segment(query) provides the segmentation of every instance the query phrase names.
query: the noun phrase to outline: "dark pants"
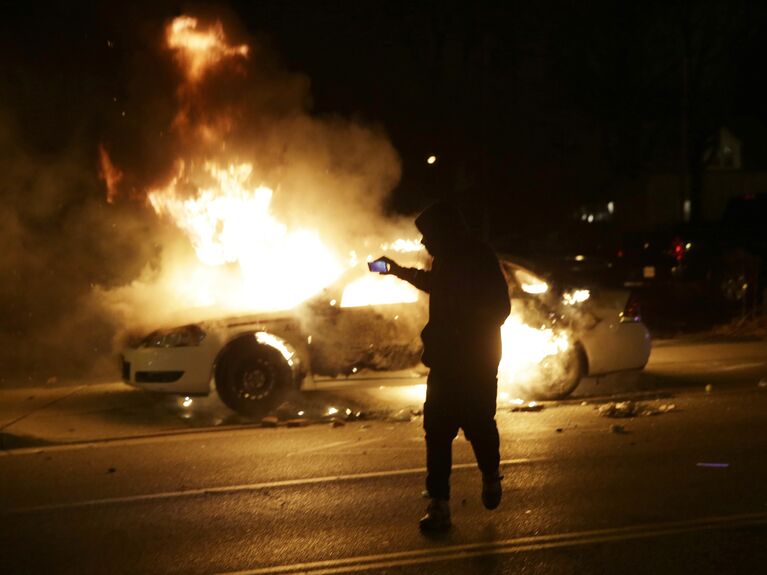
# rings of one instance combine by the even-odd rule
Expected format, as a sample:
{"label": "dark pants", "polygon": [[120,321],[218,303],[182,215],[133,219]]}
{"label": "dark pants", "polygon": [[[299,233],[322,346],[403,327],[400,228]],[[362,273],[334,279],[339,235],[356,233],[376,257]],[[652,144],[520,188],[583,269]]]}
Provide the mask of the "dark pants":
{"label": "dark pants", "polygon": [[479,469],[485,474],[495,473],[498,469],[500,460],[499,447],[499,436],[495,420],[497,385],[495,374],[489,377],[459,377],[431,370],[428,377],[426,401],[424,407],[424,429],[426,434],[427,464],[426,487],[431,498],[448,500],[450,495],[449,481],[452,463],[452,442],[461,427],[472,446]]}

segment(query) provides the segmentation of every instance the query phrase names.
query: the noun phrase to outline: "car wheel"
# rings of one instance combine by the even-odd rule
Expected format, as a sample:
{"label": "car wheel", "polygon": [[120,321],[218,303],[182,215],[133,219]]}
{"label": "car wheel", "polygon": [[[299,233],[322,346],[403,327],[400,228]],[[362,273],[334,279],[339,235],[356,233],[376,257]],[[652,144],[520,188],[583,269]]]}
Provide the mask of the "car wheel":
{"label": "car wheel", "polygon": [[577,387],[585,372],[585,358],[583,350],[578,345],[574,345],[566,352],[556,356],[550,360],[544,360],[540,367],[540,381],[531,390],[532,398],[536,400],[551,400],[562,399],[570,395]]}
{"label": "car wheel", "polygon": [[251,417],[260,417],[279,404],[291,388],[292,372],[286,360],[278,350],[258,343],[247,338],[233,343],[222,355],[216,365],[215,376],[216,389],[221,400],[230,408],[240,414]]}

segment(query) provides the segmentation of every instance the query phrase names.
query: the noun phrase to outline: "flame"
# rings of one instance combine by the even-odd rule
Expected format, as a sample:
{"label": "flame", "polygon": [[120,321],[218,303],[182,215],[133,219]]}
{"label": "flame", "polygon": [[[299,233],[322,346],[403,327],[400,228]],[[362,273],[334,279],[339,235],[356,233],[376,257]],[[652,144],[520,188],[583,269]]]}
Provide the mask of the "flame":
{"label": "flame", "polygon": [[590,291],[586,289],[578,289],[571,292],[567,292],[563,294],[562,299],[564,304],[569,306],[575,305],[586,302],[590,297]]}
{"label": "flame", "polygon": [[524,270],[519,269],[514,272],[516,278],[520,285],[520,286],[525,293],[536,295],[540,295],[548,292],[549,288],[548,284],[544,280],[529,272]]}
{"label": "flame", "polygon": [[503,346],[503,352],[498,372],[500,385],[511,385],[535,380],[540,374],[538,368],[545,359],[556,356],[570,349],[572,344],[568,332],[557,332],[547,327],[536,328],[526,324],[521,316],[513,311],[502,326],[501,331]]}
{"label": "flame", "polygon": [[340,304],[342,308],[401,303],[413,303],[419,300],[419,291],[408,283],[393,276],[370,273],[353,282],[349,283],[344,290]]}
{"label": "flame", "polygon": [[423,251],[424,247],[420,240],[399,238],[390,244],[387,243],[381,244],[381,248],[385,251],[391,250],[400,253],[414,253]]}
{"label": "flame", "polygon": [[[158,214],[169,218],[188,235],[200,264],[180,272],[190,286],[180,288],[185,292],[193,291],[192,297],[200,305],[216,304],[263,311],[290,308],[303,301],[334,281],[344,269],[339,260],[321,240],[317,232],[307,229],[290,229],[272,214],[270,208],[273,191],[264,185],[254,186],[250,183],[253,169],[249,163],[233,164],[223,168],[208,162],[196,179],[181,165],[179,173],[163,188],[151,191],[148,196],[151,205]],[[231,270],[212,270],[226,264],[235,264],[239,273],[232,277]],[[197,191],[191,195],[181,192],[191,187]],[[223,283],[228,283],[220,293],[219,289]]]}
{"label": "flame", "polygon": [[293,360],[294,354],[288,347],[284,341],[276,336],[267,332],[257,332],[255,335],[257,341],[261,343],[277,349],[285,359],[290,366],[294,364]]}
{"label": "flame", "polygon": [[99,177],[105,182],[107,189],[106,201],[111,204],[114,203],[118,193],[118,185],[123,177],[123,173],[113,164],[109,155],[104,146],[100,144],[99,149],[100,168]]}
{"label": "flame", "polygon": [[166,41],[169,48],[176,51],[179,59],[182,63],[188,80],[193,82],[198,80],[210,69],[226,58],[235,57],[247,57],[249,53],[249,46],[245,44],[232,46],[227,43],[222,24],[218,21],[203,30],[198,28],[198,19],[187,16],[181,16],[174,19],[166,30]]}

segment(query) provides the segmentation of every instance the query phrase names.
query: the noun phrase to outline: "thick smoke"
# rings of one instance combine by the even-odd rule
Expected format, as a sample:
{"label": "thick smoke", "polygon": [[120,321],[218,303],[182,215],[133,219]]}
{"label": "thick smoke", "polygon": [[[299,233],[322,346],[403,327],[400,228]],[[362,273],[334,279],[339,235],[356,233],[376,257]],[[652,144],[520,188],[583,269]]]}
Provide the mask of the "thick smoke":
{"label": "thick smoke", "polygon": [[0,332],[0,352],[3,384],[46,381],[52,378],[89,374],[109,356],[115,324],[93,295],[100,289],[109,289],[129,281],[157,254],[152,239],[159,231],[143,209],[127,206],[119,209],[106,204],[92,151],[73,145],[64,153],[50,156],[26,150],[19,144],[23,139],[20,129],[7,118],[0,118],[0,188],[3,200],[0,204],[0,274],[3,280],[0,290],[0,307],[3,311]]}

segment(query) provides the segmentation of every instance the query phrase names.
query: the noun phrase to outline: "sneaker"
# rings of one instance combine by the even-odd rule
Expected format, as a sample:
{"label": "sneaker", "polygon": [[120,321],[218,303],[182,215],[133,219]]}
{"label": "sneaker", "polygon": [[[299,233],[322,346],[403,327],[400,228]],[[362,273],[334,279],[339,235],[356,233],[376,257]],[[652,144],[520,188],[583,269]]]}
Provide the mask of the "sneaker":
{"label": "sneaker", "polygon": [[445,500],[431,499],[426,511],[426,515],[420,519],[419,525],[421,530],[430,533],[446,532],[451,526],[449,502]]}
{"label": "sneaker", "polygon": [[500,503],[502,495],[502,489],[501,480],[504,478],[497,472],[493,474],[483,475],[482,502],[486,509],[492,510],[497,508]]}

